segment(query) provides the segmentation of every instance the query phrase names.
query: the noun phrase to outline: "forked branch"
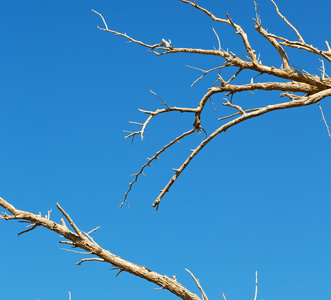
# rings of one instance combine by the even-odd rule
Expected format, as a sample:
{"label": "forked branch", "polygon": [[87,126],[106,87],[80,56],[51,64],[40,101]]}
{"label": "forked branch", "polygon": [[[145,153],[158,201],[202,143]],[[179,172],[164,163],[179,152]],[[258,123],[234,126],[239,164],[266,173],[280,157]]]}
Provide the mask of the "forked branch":
{"label": "forked branch", "polygon": [[73,247],[82,249],[95,256],[96,257],[86,258],[81,260],[77,263],[78,265],[88,261],[96,261],[108,263],[121,272],[127,272],[151,282],[169,291],[182,299],[189,300],[201,300],[198,296],[187,289],[175,280],[166,276],[150,270],[145,267],[134,264],[102,248],[90,238],[82,233],[82,232],[70,217],[66,211],[57,204],[58,208],[68,221],[75,231],[72,231],[63,225],[50,220],[47,216],[43,217],[26,211],[19,210],[0,197],[0,206],[10,212],[11,215],[4,213],[0,215],[0,219],[11,220],[20,220],[35,224],[36,227],[41,226],[59,234],[67,240],[61,243],[72,245]]}
{"label": "forked branch", "polygon": [[[286,109],[314,104],[331,95],[331,78],[325,76],[326,72],[323,64],[321,77],[307,72],[290,64],[290,59],[283,46],[301,49],[320,56],[331,63],[331,49],[326,41],[327,51],[319,50],[315,47],[307,44],[299,32],[281,12],[275,2],[271,0],[276,9],[276,12],[282,19],[297,35],[299,41],[289,41],[286,37],[276,36],[263,28],[261,19],[257,11],[257,4],[255,4],[256,17],[255,22],[255,28],[277,51],[281,60],[281,66],[275,67],[280,64],[276,61],[274,65],[264,65],[249,42],[248,36],[242,27],[234,22],[232,18],[225,12],[226,18],[220,18],[216,16],[207,9],[201,6],[194,0],[178,0],[189,5],[205,14],[215,22],[230,25],[241,38],[243,45],[248,55],[246,60],[245,55],[240,55],[222,49],[220,39],[213,27],[213,30],[217,38],[218,48],[207,49],[180,47],[171,44],[171,42],[161,38],[159,43],[149,44],[135,39],[124,33],[118,32],[110,29],[102,15],[94,10],[102,19],[104,27],[99,29],[121,36],[132,42],[147,48],[151,52],[158,55],[181,53],[209,55],[220,57],[224,59],[223,64],[216,63],[215,67],[205,70],[201,68],[191,67],[204,73],[193,82],[192,86],[213,71],[218,71],[217,77],[214,83],[197,102],[196,108],[171,107],[153,92],[162,102],[166,107],[155,111],[139,110],[149,115],[144,123],[131,122],[142,127],[140,130],[131,132],[126,137],[132,137],[138,134],[142,137],[148,123],[159,114],[177,111],[184,113],[194,113],[193,128],[189,131],[181,134],[155,154],[136,174],[127,191],[122,205],[127,199],[128,194],[139,176],[150,163],[158,158],[158,155],[170,147],[178,140],[198,130],[202,131],[201,117],[207,102],[213,95],[222,94],[230,97],[229,101],[226,97],[224,105],[232,108],[237,111],[230,115],[222,114],[218,120],[230,120],[217,128],[201,142],[199,146],[194,149],[179,168],[173,168],[175,172],[152,205],[157,209],[163,197],[195,156],[217,135],[242,122],[276,110]],[[234,94],[246,91],[250,92],[254,90],[267,91],[282,91],[281,97],[286,97],[290,101],[273,104],[266,103],[264,107],[253,107],[248,101],[245,109],[235,103]],[[257,75],[248,82],[237,84],[242,79],[241,75],[247,70],[254,71]],[[223,78],[221,70],[233,68],[237,69],[227,78]],[[274,79],[268,82],[256,81],[265,74],[271,75]],[[330,132],[322,110],[321,112],[323,120],[330,136]]]}

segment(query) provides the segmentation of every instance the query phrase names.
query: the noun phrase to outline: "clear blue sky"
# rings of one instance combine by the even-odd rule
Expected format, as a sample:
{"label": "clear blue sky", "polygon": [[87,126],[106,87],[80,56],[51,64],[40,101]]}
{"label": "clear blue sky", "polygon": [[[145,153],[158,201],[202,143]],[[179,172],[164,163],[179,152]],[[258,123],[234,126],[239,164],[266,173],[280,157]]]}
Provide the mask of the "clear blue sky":
{"label": "clear blue sky", "polygon": [[[159,1],[62,1],[19,1],[1,1],[0,8],[1,13],[0,132],[0,195],[19,209],[45,214],[52,208],[51,218],[58,222],[61,217],[55,206],[58,201],[83,231],[102,226],[93,236],[100,245],[123,258],[169,276],[175,275],[183,285],[200,295],[186,268],[193,272],[200,281],[210,299],[221,299],[221,290],[231,300],[254,299],[256,269],[259,276],[259,299],[329,299],[331,292],[331,217],[330,155],[331,144],[317,106],[276,112],[242,124],[220,135],[193,161],[163,200],[157,213],[151,206],[158,193],[190,151],[203,137],[192,136],[165,154],[146,171],[146,177],[141,178],[129,197],[132,210],[118,207],[131,179],[129,175],[138,171],[141,165],[159,149],[182,131],[190,129],[193,119],[176,113],[161,116],[150,123],[143,142],[136,138],[132,146],[121,131],[135,128],[127,121],[143,121],[145,116],[136,109],[157,109],[161,102],[146,89],[151,88],[171,105],[195,106],[215,78],[212,74],[190,89],[190,85],[200,74],[184,65],[207,68],[219,65],[222,61],[218,58],[184,55],[157,57],[136,45],[125,43],[125,39],[97,30],[102,20],[90,10],[95,9],[104,15],[110,27],[150,43],[160,42],[162,38],[171,39],[174,46],[211,48],[218,45],[211,27],[217,30],[223,47],[240,54],[244,52],[239,38],[229,26],[214,23],[203,14],[175,0]],[[0,293],[3,300],[66,300],[71,290],[73,300],[105,299],[176,299],[170,292],[154,290],[154,285],[131,275],[122,273],[116,278],[109,265],[98,263],[75,264],[84,256],[60,250],[59,235],[39,228],[18,238],[17,233],[25,229],[25,224],[1,221],[0,226]],[[330,1],[277,0],[279,8],[300,31],[307,43],[326,50],[324,40],[331,40],[329,27]],[[262,51],[262,61],[271,65],[280,66],[278,54],[254,30],[253,18],[255,14],[253,1],[224,1],[210,0],[203,5],[222,18],[226,12],[249,33],[254,48]],[[258,1],[263,26],[273,33],[294,40],[295,36],[277,15],[270,1]],[[239,94],[235,100],[250,108],[279,101],[279,93]],[[297,51],[289,51],[291,63],[313,73],[320,74],[318,57]],[[208,133],[219,125],[215,120],[222,115],[221,97],[215,97],[216,113],[208,106],[202,120]],[[322,103],[327,120],[331,126],[331,99],[325,99]]]}

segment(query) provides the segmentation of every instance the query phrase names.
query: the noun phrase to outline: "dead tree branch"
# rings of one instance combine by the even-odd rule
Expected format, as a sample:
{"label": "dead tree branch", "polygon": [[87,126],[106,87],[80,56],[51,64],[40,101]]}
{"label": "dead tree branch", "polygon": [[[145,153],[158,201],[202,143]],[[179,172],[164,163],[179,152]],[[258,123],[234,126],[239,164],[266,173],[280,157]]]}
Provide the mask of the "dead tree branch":
{"label": "dead tree branch", "polygon": [[321,122],[322,121],[323,121],[326,127],[329,137],[331,137],[331,135],[329,127],[325,118],[324,115],[322,108],[319,102],[318,101],[318,105],[321,112],[322,118]]}
{"label": "dead tree branch", "polygon": [[200,284],[199,279],[198,279],[194,276],[192,272],[191,272],[187,269],[185,269],[191,276],[194,280],[202,294],[202,299],[204,300],[208,300],[208,298],[206,294]]}
{"label": "dead tree branch", "polygon": [[258,281],[257,270],[255,274],[255,280],[256,278],[255,283],[255,291],[254,300],[257,300],[258,290]]}
{"label": "dead tree branch", "polygon": [[145,267],[134,264],[115,255],[99,246],[99,245],[82,234],[82,232],[59,204],[57,204],[57,207],[68,220],[75,231],[70,231],[67,227],[53,221],[48,218],[25,211],[19,210],[0,197],[0,206],[10,212],[11,215],[4,213],[0,215],[0,219],[11,220],[21,220],[33,223],[37,226],[41,226],[52,231],[57,233],[66,239],[73,246],[84,250],[91,254],[97,256],[93,258],[82,259],[78,264],[88,261],[99,261],[108,263],[121,271],[119,272],[127,272],[151,282],[169,291],[182,299],[189,300],[201,300],[198,296],[187,289],[175,280],[166,276],[150,270]]}
{"label": "dead tree branch", "polygon": [[159,155],[176,143],[177,143],[182,139],[187,136],[195,132],[197,130],[194,128],[190,130],[177,137],[172,141],[166,145],[160,150],[151,158],[148,158],[148,160],[141,168],[138,173],[131,175],[135,177],[133,181],[131,182],[130,183],[128,190],[126,191],[124,199],[120,206],[121,208],[126,201],[127,203],[127,198],[128,194],[131,190],[134,183],[137,182],[138,178],[141,174],[145,174],[143,172],[146,167],[150,166],[151,163],[159,158]]}
{"label": "dead tree branch", "polygon": [[[201,117],[207,101],[217,94],[223,94],[231,98],[222,105],[234,108],[238,111],[233,114],[220,116],[219,120],[232,119],[218,128],[214,128],[212,133],[203,140],[197,148],[193,150],[179,168],[173,168],[175,173],[160,193],[152,205],[157,209],[161,200],[194,157],[217,135],[242,122],[276,110],[286,109],[314,104],[331,95],[331,79],[326,74],[324,62],[322,64],[322,77],[312,74],[290,64],[290,59],[284,47],[290,47],[303,50],[319,56],[327,61],[331,62],[331,50],[327,41],[327,51],[320,50],[312,45],[308,45],[296,28],[280,11],[274,0],[270,0],[275,7],[276,12],[298,37],[298,41],[290,41],[286,37],[278,36],[268,32],[262,25],[262,20],[257,11],[257,5],[255,4],[256,19],[254,19],[256,31],[269,43],[276,49],[281,60],[281,65],[277,62],[273,65],[266,65],[256,56],[256,52],[249,42],[248,36],[242,27],[234,22],[232,18],[225,12],[226,18],[220,18],[216,16],[207,9],[197,4],[196,0],[178,0],[189,5],[205,14],[215,22],[230,25],[241,38],[244,48],[248,55],[248,60],[244,56],[222,49],[220,39],[215,30],[213,30],[217,38],[218,48],[207,49],[180,47],[171,44],[171,41],[160,38],[161,42],[150,44],[137,40],[126,34],[110,29],[102,15],[95,11],[93,11],[101,17],[104,28],[97,27],[104,31],[121,36],[133,43],[139,44],[158,56],[178,53],[197,54],[213,56],[224,59],[223,64],[216,63],[215,67],[206,70],[202,68],[190,67],[202,72],[202,75],[193,82],[192,86],[213,71],[219,71],[215,82],[196,103],[196,107],[190,108],[170,106],[153,92],[162,102],[165,107],[152,111],[139,109],[149,116],[144,123],[130,122],[142,127],[137,131],[130,131],[126,138],[140,134],[142,140],[146,127],[151,119],[159,114],[173,112],[190,113],[194,114],[193,126],[191,130],[180,135],[154,155],[141,169],[135,176],[135,179],[131,182],[122,204],[126,201],[129,192],[143,170],[163,152],[180,139],[192,133],[196,130],[202,131]],[[247,101],[245,108],[235,103],[234,94],[241,92],[250,92],[254,90],[265,91],[281,91],[280,97],[287,97],[289,101],[275,104],[266,103],[264,107],[255,108]],[[246,70],[253,71],[257,74],[248,82],[237,83],[242,80],[242,75]],[[235,70],[226,80],[220,73],[222,69]],[[267,82],[259,81],[262,75],[272,75],[273,80]],[[321,111],[323,120],[330,136],[329,129],[322,110]]]}
{"label": "dead tree branch", "polygon": [[297,100],[292,100],[288,102],[278,103],[280,104],[269,105],[265,107],[257,108],[250,112],[245,111],[245,114],[240,114],[240,116],[235,119],[228,122],[217,129],[204,140],[200,144],[196,149],[192,150],[191,154],[187,158],[182,165],[178,168],[173,176],[169,181],[166,186],[162,189],[159,195],[154,202],[152,206],[158,209],[160,201],[176,180],[179,176],[185,169],[194,157],[215,137],[219,134],[240,123],[247,120],[273,111],[309,105],[316,103],[325,98],[331,96],[331,88],[312,95],[310,96],[304,96]]}

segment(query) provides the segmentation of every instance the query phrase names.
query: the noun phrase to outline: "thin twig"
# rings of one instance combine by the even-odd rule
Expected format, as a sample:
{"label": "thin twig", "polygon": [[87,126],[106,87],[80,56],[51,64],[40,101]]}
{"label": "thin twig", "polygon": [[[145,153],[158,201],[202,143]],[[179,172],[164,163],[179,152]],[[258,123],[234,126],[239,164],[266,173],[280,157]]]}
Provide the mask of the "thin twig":
{"label": "thin twig", "polygon": [[133,185],[136,181],[137,183],[138,178],[141,174],[145,174],[143,172],[146,167],[151,165],[150,164],[154,161],[156,161],[161,153],[162,153],[167,149],[185,137],[195,132],[196,130],[197,129],[193,128],[192,129],[186,132],[185,132],[166,145],[160,150],[151,158],[148,159],[147,163],[144,164],[141,168],[138,173],[134,174],[135,177],[133,181],[131,182],[130,183],[129,187],[125,194],[124,199],[120,205],[119,207],[122,207],[125,202],[128,203],[127,201],[127,197],[132,188]]}
{"label": "thin twig", "polygon": [[185,269],[192,277],[197,285],[202,294],[203,300],[208,300],[208,298],[206,294],[200,284],[199,279],[196,279],[192,272],[191,272],[187,269]]}
{"label": "thin twig", "polygon": [[19,233],[18,232],[18,236],[19,236],[30,231],[31,231],[37,227],[39,226],[37,224],[33,224],[32,227]]}
{"label": "thin twig", "polygon": [[225,101],[226,99],[226,103],[221,103],[225,106],[227,106],[237,109],[240,114],[243,115],[247,113],[238,105],[233,104],[228,101],[228,99],[224,98]]}
{"label": "thin twig", "polygon": [[129,134],[124,138],[127,139],[136,135],[140,135],[142,140],[144,139],[144,133],[148,124],[152,119],[154,117],[160,114],[170,112],[178,112],[185,113],[183,112],[190,113],[196,113],[198,109],[191,108],[175,107],[171,107],[167,106],[167,108],[163,109],[158,109],[154,111],[149,111],[141,109],[138,109],[139,111],[149,115],[149,116],[144,123],[133,122],[131,121],[128,123],[132,124],[136,124],[141,125],[141,130],[137,131],[131,131],[123,130],[123,132],[128,132]]}
{"label": "thin twig", "polygon": [[59,204],[58,202],[56,205],[57,207],[68,221],[74,230],[78,235],[78,236],[82,238],[83,237],[81,232],[70,217]]}
{"label": "thin twig", "polygon": [[212,29],[213,31],[216,36],[216,37],[218,41],[218,47],[219,45],[218,50],[221,51],[222,47],[221,49],[221,45],[219,37],[217,33],[213,27]]}
{"label": "thin twig", "polygon": [[204,73],[192,83],[191,86],[192,87],[200,80],[206,75],[211,72],[217,70],[219,70],[225,66],[225,64],[222,65],[222,66],[214,68],[207,70],[205,70],[198,68],[186,65],[186,67],[201,71],[202,72]]}
{"label": "thin twig", "polygon": [[286,17],[281,14],[279,10],[277,5],[276,4],[273,0],[270,0],[274,5],[276,9],[277,14],[284,20],[287,25],[291,27],[298,37],[300,41],[300,42],[305,44],[305,42],[302,37],[298,31],[286,18]]}
{"label": "thin twig", "polygon": [[87,233],[85,234],[89,235],[94,232],[100,228],[100,226],[97,226],[97,227],[93,229]]}
{"label": "thin twig", "polygon": [[64,244],[73,245],[74,247],[74,243],[71,241],[59,241],[60,244]]}
{"label": "thin twig", "polygon": [[[231,118],[240,114],[242,113],[238,112],[237,113],[227,116],[223,117],[218,119],[218,121],[224,120],[230,118]],[[253,109],[249,109],[244,111],[245,113],[255,111],[259,109],[260,108],[255,108]]]}
{"label": "thin twig", "polygon": [[324,116],[324,114],[321,106],[319,102],[318,101],[318,105],[320,109],[322,117],[322,118],[321,122],[323,120],[327,130],[329,138],[330,136],[331,138],[331,135],[329,127]]}
{"label": "thin twig", "polygon": [[148,88],[147,88],[150,92],[160,99],[165,106],[169,109],[171,109],[163,99],[150,89]]}
{"label": "thin twig", "polygon": [[71,252],[78,254],[88,255],[92,255],[94,253],[88,252],[82,252],[74,250],[63,248],[59,249],[61,250]]}
{"label": "thin twig", "polygon": [[105,262],[104,259],[98,258],[87,258],[83,259],[76,263],[76,265],[80,265],[84,262],[93,261]]}
{"label": "thin twig", "polygon": [[258,283],[257,270],[255,274],[256,280],[255,289],[255,293],[254,300],[258,299],[257,298],[258,292]]}

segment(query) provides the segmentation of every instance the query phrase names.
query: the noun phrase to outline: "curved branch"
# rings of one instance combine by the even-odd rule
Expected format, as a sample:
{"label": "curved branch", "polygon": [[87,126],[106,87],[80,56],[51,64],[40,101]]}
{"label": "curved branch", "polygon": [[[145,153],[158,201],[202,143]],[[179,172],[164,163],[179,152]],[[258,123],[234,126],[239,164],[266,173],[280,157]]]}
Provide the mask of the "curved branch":
{"label": "curved branch", "polygon": [[175,173],[164,188],[161,191],[159,195],[153,203],[152,206],[158,209],[160,203],[164,195],[168,192],[170,188],[180,175],[185,169],[191,161],[211,140],[219,134],[240,123],[249,119],[274,111],[278,110],[310,105],[318,102],[326,97],[331,96],[331,88],[323,91],[316,93],[310,96],[304,96],[299,100],[291,101],[278,104],[270,105],[254,110],[254,111],[242,114],[237,118],[228,122],[217,129],[204,140],[200,144],[196,149],[192,150],[192,152],[180,167],[180,168],[175,170]]}
{"label": "curved branch", "polygon": [[128,123],[133,124],[139,125],[141,126],[141,130],[132,132],[130,131],[124,130],[124,132],[130,133],[124,138],[126,139],[132,137],[136,135],[140,135],[142,140],[145,139],[143,135],[148,124],[152,119],[154,117],[160,114],[170,112],[178,112],[185,113],[183,112],[190,113],[197,113],[197,109],[191,108],[172,107],[168,107],[165,109],[158,109],[154,111],[149,111],[141,109],[138,109],[139,111],[149,115],[149,116],[144,123],[140,123],[131,121]]}

